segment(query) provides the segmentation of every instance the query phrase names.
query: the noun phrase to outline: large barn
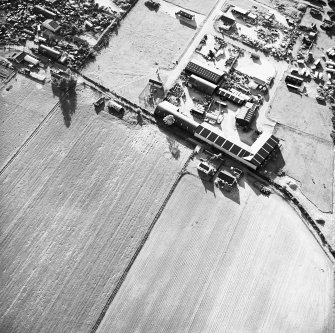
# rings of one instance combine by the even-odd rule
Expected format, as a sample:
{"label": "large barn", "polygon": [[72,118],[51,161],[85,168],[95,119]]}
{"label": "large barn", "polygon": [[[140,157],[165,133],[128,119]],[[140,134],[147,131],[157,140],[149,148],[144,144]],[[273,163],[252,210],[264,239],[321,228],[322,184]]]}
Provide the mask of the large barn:
{"label": "large barn", "polygon": [[188,64],[185,69],[186,72],[196,75],[212,83],[217,84],[221,79],[225,73],[222,71],[197,60],[193,60],[188,63]]}

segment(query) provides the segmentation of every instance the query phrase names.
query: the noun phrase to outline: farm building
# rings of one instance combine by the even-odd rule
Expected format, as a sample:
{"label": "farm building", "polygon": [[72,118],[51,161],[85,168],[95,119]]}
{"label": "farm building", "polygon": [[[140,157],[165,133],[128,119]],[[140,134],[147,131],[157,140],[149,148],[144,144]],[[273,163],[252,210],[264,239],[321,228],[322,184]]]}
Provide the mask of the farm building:
{"label": "farm building", "polygon": [[272,135],[265,134],[260,136],[256,142],[250,147],[249,151],[232,142],[224,137],[222,132],[216,128],[206,123],[203,123],[197,127],[194,135],[201,140],[204,141],[237,160],[254,170],[258,168],[263,164],[273,151],[277,147],[279,143],[278,139]]}
{"label": "farm building", "polygon": [[40,44],[39,47],[39,52],[43,53],[43,54],[47,55],[47,56],[57,60],[60,58],[61,54],[60,52],[52,48],[42,44]]}
{"label": "farm building", "polygon": [[247,158],[250,162],[258,168],[260,166],[264,163],[274,150],[278,147],[279,143],[279,139],[277,138],[273,135],[264,133],[257,139],[251,147],[251,151],[253,152],[253,156],[251,159]]}
{"label": "farm building", "polygon": [[249,102],[239,110],[235,117],[237,125],[245,127],[250,126],[250,125],[254,118],[257,111],[257,105]]}
{"label": "farm building", "polygon": [[34,66],[37,66],[39,64],[39,60],[32,56],[28,54],[26,54],[24,58],[24,62],[25,61]]}
{"label": "farm building", "polygon": [[220,88],[218,91],[218,95],[228,100],[229,100],[238,105],[243,105],[245,101],[245,99],[240,96],[237,95],[237,94],[227,90]]}
{"label": "farm building", "polygon": [[185,71],[189,73],[194,74],[215,84],[217,84],[223,76],[224,72],[199,61],[195,60],[191,60],[188,64],[185,69]]}
{"label": "farm building", "polygon": [[48,30],[54,33],[56,33],[60,30],[61,26],[55,21],[51,19],[46,19],[48,20],[45,20],[42,24],[43,27]]}
{"label": "farm building", "polygon": [[123,106],[119,104],[114,101],[110,100],[108,103],[108,108],[117,112],[123,112],[124,110]]}
{"label": "farm building", "polygon": [[56,16],[57,15],[53,12],[41,6],[37,5],[34,8],[34,12],[37,14],[41,14],[45,17],[50,19],[54,19]]}
{"label": "farm building", "polygon": [[249,12],[249,11],[237,6],[234,6],[232,10],[232,13],[243,16],[246,16]]}
{"label": "farm building", "polygon": [[233,27],[236,25],[236,21],[232,18],[225,15],[222,15],[221,18],[220,18],[223,23],[223,27],[222,25],[221,28],[227,31],[228,31]]}
{"label": "farm building", "polygon": [[221,170],[218,174],[216,180],[216,184],[217,182],[218,186],[223,187],[225,190],[230,191],[233,189],[234,185],[238,184],[237,183],[236,178],[228,173],[227,171]]}
{"label": "farm building", "polygon": [[304,80],[301,78],[297,76],[290,74],[288,74],[285,79],[285,82],[291,84],[295,84],[293,85],[300,86],[303,82]]}
{"label": "farm building", "polygon": [[193,87],[194,87],[200,91],[201,91],[207,94],[212,95],[216,89],[217,87],[218,86],[208,81],[197,76],[192,74],[190,77],[189,83],[191,83]]}
{"label": "farm building", "polygon": [[174,14],[181,20],[184,20],[190,22],[188,21],[193,21],[195,20],[195,16],[189,13],[182,10],[179,11]]}
{"label": "farm building", "polygon": [[157,105],[157,106],[154,112],[155,115],[160,117],[163,118],[169,115],[173,115],[175,119],[175,124],[191,133],[195,133],[194,132],[199,125],[197,122],[190,118],[180,113],[178,107],[172,104],[167,101],[164,101]]}

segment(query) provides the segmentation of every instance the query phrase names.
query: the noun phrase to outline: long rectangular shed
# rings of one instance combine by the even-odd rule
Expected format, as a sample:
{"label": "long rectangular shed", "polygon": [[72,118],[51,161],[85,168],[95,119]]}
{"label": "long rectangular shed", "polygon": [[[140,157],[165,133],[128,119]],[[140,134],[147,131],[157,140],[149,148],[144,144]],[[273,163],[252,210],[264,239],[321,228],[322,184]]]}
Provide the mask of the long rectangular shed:
{"label": "long rectangular shed", "polygon": [[218,83],[225,73],[222,71],[197,60],[193,60],[188,63],[188,64],[185,69],[185,71],[191,74],[194,74],[202,78],[207,80],[212,83],[217,84],[219,84]]}
{"label": "long rectangular shed", "polygon": [[199,125],[199,123],[195,121],[191,118],[186,116],[179,112],[179,108],[167,101],[164,101],[157,105],[157,106],[154,112],[154,115],[158,116],[161,118],[163,118],[169,115],[173,115],[175,119],[175,124],[193,134],[196,129]]}
{"label": "long rectangular shed", "polygon": [[243,105],[243,104],[245,101],[245,99],[243,99],[235,94],[227,90],[220,88],[218,91],[218,95],[225,98],[225,99],[229,100],[238,105]]}
{"label": "long rectangular shed", "polygon": [[193,74],[190,76],[190,80],[189,82],[196,88],[200,91],[201,91],[207,94],[212,95],[215,91],[217,87],[218,86],[208,81]]}

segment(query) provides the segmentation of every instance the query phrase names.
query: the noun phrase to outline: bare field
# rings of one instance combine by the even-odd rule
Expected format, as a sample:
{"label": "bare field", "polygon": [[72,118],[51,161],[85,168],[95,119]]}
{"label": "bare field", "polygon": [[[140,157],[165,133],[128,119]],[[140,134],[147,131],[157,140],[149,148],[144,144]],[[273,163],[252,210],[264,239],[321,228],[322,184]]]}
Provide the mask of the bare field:
{"label": "bare field", "polygon": [[271,119],[282,124],[286,125],[303,132],[331,142],[330,134],[332,130],[332,124],[331,120],[332,114],[328,107],[318,103],[315,99],[289,91],[284,81],[282,81],[276,92],[276,95],[269,110],[268,114]]}
{"label": "bare field", "polygon": [[84,69],[83,73],[107,86],[126,98],[134,102],[138,102],[138,97],[146,86],[148,82],[149,78],[157,79],[156,71],[158,67],[171,67],[172,63],[178,59],[184,49],[195,33],[195,30],[180,24],[179,20],[165,13],[160,12],[150,11],[144,4],[145,0],[140,0],[123,21],[116,34],[110,38],[109,47],[102,50],[95,60]]}
{"label": "bare field", "polygon": [[334,160],[333,144],[301,133],[282,126],[276,126],[275,135],[282,140],[283,149],[281,150],[285,164],[284,169],[289,176],[301,183],[301,190],[305,196],[317,206],[323,212],[333,212],[333,158]]}
{"label": "bare field", "polygon": [[30,135],[58,101],[58,97],[53,95],[50,84],[42,85],[31,80],[18,73],[9,83],[7,86],[13,85],[9,92],[5,89],[0,90],[0,96],[1,100],[0,107],[1,116],[0,129],[0,140],[1,144],[0,155],[0,168],[2,168],[11,157],[19,148]]}
{"label": "bare field", "polygon": [[214,6],[217,1],[218,0],[205,0],[207,1],[201,0],[165,0],[165,1],[181,7],[201,14],[208,15]]}
{"label": "bare field", "polygon": [[[111,306],[97,332],[248,332],[333,332],[333,268],[331,262],[291,207],[278,196],[273,195],[268,198],[255,193],[245,182],[238,194],[223,194],[215,188],[215,194],[210,186],[192,175],[185,175],[180,182]],[[238,204],[237,195],[241,200]]]}
{"label": "bare field", "polygon": [[90,332],[102,309],[152,221],[177,176],[178,172],[188,156],[189,150],[181,147],[179,160],[172,158],[167,139],[157,128],[147,125],[142,127],[129,125],[107,114],[97,116],[91,104],[96,97],[88,88],[77,91],[77,109],[72,116],[70,128],[65,126],[62,111],[55,113],[0,177],[1,189],[0,260],[2,265],[0,280],[0,332],[12,333],[29,332]]}

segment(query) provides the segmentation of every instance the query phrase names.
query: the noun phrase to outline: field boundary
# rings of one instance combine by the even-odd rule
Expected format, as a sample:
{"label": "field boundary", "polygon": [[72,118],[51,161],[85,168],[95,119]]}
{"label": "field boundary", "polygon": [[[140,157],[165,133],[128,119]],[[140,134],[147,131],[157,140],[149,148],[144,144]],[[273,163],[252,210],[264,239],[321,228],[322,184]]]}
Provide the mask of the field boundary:
{"label": "field boundary", "polygon": [[57,109],[59,109],[60,103],[61,100],[59,100],[44,118],[30,135],[23,143],[18,149],[6,163],[2,168],[0,171],[0,176],[2,176],[2,175],[12,163],[20,153],[40,131],[45,123],[51,118]]}
{"label": "field boundary", "polygon": [[178,174],[177,177],[159,209],[145,234],[131,259],[112,292],[107,301],[97,320],[89,333],[95,333],[100,325],[110,305],[113,301],[115,297],[120,289],[130,270],[135,261],[150,235],[150,234],[172,195],[183,176],[187,174],[186,169],[190,162],[194,158],[194,153],[193,151],[184,164],[181,170]]}

